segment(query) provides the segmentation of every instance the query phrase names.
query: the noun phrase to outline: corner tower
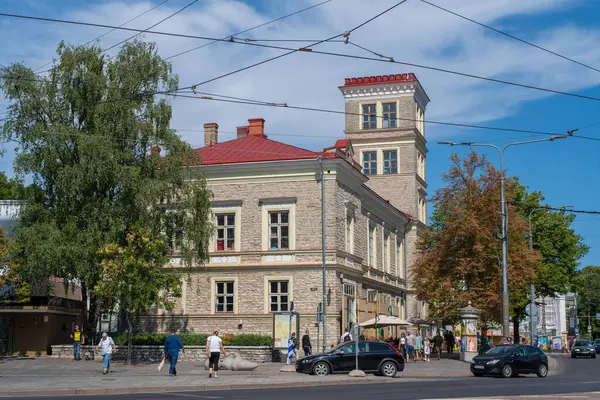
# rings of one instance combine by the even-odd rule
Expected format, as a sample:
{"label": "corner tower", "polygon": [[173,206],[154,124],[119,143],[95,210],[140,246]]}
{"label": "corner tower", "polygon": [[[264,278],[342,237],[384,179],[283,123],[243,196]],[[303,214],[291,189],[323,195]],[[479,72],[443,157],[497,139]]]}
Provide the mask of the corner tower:
{"label": "corner tower", "polygon": [[[426,173],[426,156],[427,152],[424,121],[426,107],[430,100],[416,77],[413,73],[403,74],[350,78],[345,78],[345,83],[340,89],[345,99],[345,136],[351,139],[355,152],[354,158],[362,167],[363,173],[369,177],[368,185],[376,192],[395,207],[412,215],[414,222],[406,237],[406,254],[408,270],[413,263],[419,232],[425,228],[427,215],[425,198],[427,194]],[[407,313],[409,317],[425,317],[427,307],[412,296],[408,301]],[[406,275],[409,294],[411,286]]]}

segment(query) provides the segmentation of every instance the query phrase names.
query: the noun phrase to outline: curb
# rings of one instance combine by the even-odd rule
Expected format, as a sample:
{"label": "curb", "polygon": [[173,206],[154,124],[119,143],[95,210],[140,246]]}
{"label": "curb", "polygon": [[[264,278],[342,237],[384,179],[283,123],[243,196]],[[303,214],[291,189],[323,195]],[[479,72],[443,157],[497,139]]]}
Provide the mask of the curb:
{"label": "curb", "polygon": [[[168,392],[188,392],[221,391],[278,388],[292,388],[305,387],[308,383],[312,386],[358,385],[363,384],[388,384],[399,383],[403,381],[413,382],[428,378],[408,377],[399,376],[393,379],[385,379],[370,377],[359,379],[355,378],[351,379],[331,381],[291,382],[258,383],[236,384],[226,384],[220,385],[210,384],[206,384],[182,386],[158,386],[101,388],[79,389],[62,389],[32,390],[10,391],[0,394],[0,398],[15,397],[45,397],[54,396],[59,397],[78,396],[140,394],[165,393]],[[450,376],[437,376],[437,378],[444,379],[448,379]]]}

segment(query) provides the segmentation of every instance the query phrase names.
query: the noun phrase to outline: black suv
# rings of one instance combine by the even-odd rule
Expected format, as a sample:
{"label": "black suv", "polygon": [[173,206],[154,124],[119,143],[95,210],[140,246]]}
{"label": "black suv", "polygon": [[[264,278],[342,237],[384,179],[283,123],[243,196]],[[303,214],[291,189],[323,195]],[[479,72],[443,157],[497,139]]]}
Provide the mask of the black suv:
{"label": "black suv", "polygon": [[600,339],[596,339],[594,343],[596,354],[600,354]]}
{"label": "black suv", "polygon": [[[394,377],[398,371],[404,371],[404,359],[402,355],[396,348],[389,344],[375,341],[359,341],[358,350],[358,365],[359,369],[367,373],[371,373],[380,374],[387,377]],[[330,352],[324,354],[311,356],[301,359],[296,362],[296,371],[302,373],[306,373],[323,376],[333,373],[348,373],[356,368],[356,342],[347,342],[341,344]]]}
{"label": "black suv", "polygon": [[494,347],[484,354],[472,358],[470,369],[474,376],[482,376],[487,374],[494,375],[500,375],[507,378],[516,376],[520,374],[532,374],[534,373],[543,378],[547,376],[548,372],[548,359],[546,354],[541,350],[533,346],[527,345],[504,345]]}

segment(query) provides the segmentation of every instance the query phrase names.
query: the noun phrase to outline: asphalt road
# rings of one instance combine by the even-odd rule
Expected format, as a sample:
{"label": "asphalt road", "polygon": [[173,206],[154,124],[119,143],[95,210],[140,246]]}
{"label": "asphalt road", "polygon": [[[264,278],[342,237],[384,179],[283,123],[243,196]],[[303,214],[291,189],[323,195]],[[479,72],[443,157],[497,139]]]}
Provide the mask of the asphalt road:
{"label": "asphalt road", "polygon": [[[348,400],[447,399],[471,399],[481,397],[499,397],[514,398],[518,396],[538,395],[542,399],[561,399],[565,395],[579,394],[578,398],[600,399],[600,359],[573,359],[561,357],[559,361],[561,373],[544,379],[538,378],[534,375],[508,379],[489,377],[458,379],[445,379],[433,378],[420,381],[409,381],[399,378],[380,384],[311,387],[283,389],[265,389],[168,393],[97,396],[85,396],[86,400],[113,400],[118,399],[131,400],[201,399],[246,400],[296,400],[341,399]],[[64,399],[64,397],[44,397],[53,400]]]}

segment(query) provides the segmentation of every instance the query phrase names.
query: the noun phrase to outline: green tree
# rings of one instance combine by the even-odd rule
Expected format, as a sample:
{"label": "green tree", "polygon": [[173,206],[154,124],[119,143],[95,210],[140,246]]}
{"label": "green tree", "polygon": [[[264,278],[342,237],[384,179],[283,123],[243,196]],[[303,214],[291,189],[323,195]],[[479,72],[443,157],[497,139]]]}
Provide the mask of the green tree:
{"label": "green tree", "polygon": [[21,270],[23,261],[20,249],[17,243],[6,233],[4,229],[0,228],[0,304],[5,303],[25,303],[29,302],[30,296],[30,288],[26,281],[22,280]]}
{"label": "green tree", "polygon": [[[46,77],[40,77],[21,64],[14,64],[2,69],[0,87],[9,101],[8,115],[1,130],[2,136],[19,142],[14,166],[18,176],[30,176],[37,191],[28,194],[15,233],[26,254],[22,272],[36,294],[47,295],[47,277],[54,276],[82,282],[84,296],[90,297],[92,307],[88,315],[89,329],[95,329],[101,303],[94,289],[101,278],[102,250],[109,244],[126,245],[133,226],[140,226],[174,246],[184,265],[201,264],[207,259],[208,242],[213,228],[209,221],[210,197],[205,180],[196,169],[185,167],[197,163],[196,154],[170,127],[172,111],[165,97],[154,93],[176,90],[178,79],[172,74],[171,65],[160,58],[153,43],[136,41],[126,44],[114,58],[104,55],[98,47],[85,48],[59,44],[58,60]],[[114,299],[107,298],[105,303],[112,304]]]}
{"label": "green tree", "polygon": [[577,293],[579,318],[580,322],[579,327],[581,332],[587,332],[588,320],[588,315],[590,315],[589,322],[593,330],[593,336],[598,337],[600,333],[600,322],[593,317],[600,312],[600,266],[588,266],[578,271],[575,281]]}
{"label": "green tree", "polygon": [[[541,253],[541,258],[534,265],[534,284],[536,295],[540,297],[553,297],[559,293],[566,293],[571,290],[581,258],[586,255],[589,249],[583,242],[583,237],[577,234],[571,226],[577,216],[563,211],[536,209],[542,207],[550,207],[543,204],[545,199],[542,193],[538,191],[528,192],[527,187],[514,180],[514,186],[515,196],[512,203],[517,209],[519,214],[528,221],[531,212],[531,227],[533,248]],[[511,301],[513,320],[517,329],[520,321],[526,317],[526,305],[530,302],[529,291],[517,294]]]}
{"label": "green tree", "polygon": [[171,251],[162,238],[156,238],[150,230],[137,227],[133,227],[132,231],[127,235],[125,247],[115,243],[106,245],[101,252],[101,280],[95,285],[94,292],[106,299],[114,299],[114,304],[125,317],[128,328],[127,364],[131,362],[131,339],[134,329],[134,323],[141,314],[147,311],[150,306],[172,310],[173,304],[171,297],[177,297],[181,296],[182,275],[172,270],[168,271],[163,268],[171,256]]}
{"label": "green tree", "polygon": [[26,197],[26,191],[29,190],[19,179],[13,178],[8,178],[4,172],[0,171],[0,200],[20,200]]}
{"label": "green tree", "polygon": [[[484,157],[472,153],[464,160],[453,154],[449,170],[442,178],[446,185],[437,190],[432,199],[434,210],[431,227],[422,236],[418,244],[420,252],[413,269],[414,286],[418,297],[429,302],[431,317],[456,320],[460,309],[471,301],[473,306],[483,310],[482,319],[485,323],[501,322],[501,262],[499,174]],[[511,205],[508,209],[509,217],[509,289],[512,297],[525,292],[533,276],[533,264],[538,258],[537,252],[528,249],[526,238],[527,225]],[[514,196],[512,181],[506,184],[506,197],[511,200]]]}

